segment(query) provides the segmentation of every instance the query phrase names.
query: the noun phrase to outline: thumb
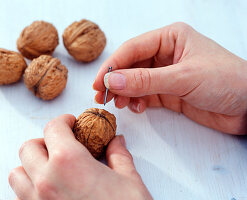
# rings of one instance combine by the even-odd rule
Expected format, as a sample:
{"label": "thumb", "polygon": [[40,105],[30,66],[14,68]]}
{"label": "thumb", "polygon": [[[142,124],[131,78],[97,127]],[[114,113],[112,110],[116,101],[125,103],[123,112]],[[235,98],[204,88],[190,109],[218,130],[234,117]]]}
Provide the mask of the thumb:
{"label": "thumb", "polygon": [[178,96],[182,95],[187,92],[187,87],[188,79],[190,75],[190,70],[186,67],[182,66],[182,63],[172,65],[158,68],[143,68],[127,69],[117,70],[106,74],[104,78],[104,83],[106,87],[113,93],[121,96],[136,97],[155,94],[169,94]]}
{"label": "thumb", "polygon": [[121,136],[116,136],[110,143],[108,146],[106,153],[106,157],[108,164],[108,166],[116,172],[122,175],[127,176],[130,178],[135,178],[133,179],[141,180],[141,179],[135,168],[132,157],[128,150],[126,149],[126,145],[125,140],[123,135],[119,135]]}

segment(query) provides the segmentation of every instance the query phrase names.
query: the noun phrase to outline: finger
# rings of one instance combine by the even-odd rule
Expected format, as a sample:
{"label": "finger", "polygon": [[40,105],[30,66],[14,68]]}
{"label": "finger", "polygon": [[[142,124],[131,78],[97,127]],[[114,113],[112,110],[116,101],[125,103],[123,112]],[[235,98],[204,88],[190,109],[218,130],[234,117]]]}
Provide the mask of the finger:
{"label": "finger", "polygon": [[130,110],[136,113],[140,113],[144,112],[147,106],[146,105],[146,101],[142,98],[132,98],[131,97],[130,102],[128,106]]}
{"label": "finger", "polygon": [[[147,95],[149,96],[140,97],[142,98],[131,98],[133,102],[133,99],[138,102],[137,99],[140,99],[138,100],[140,101],[144,101],[143,103],[144,108],[140,110],[144,110],[143,111],[147,108],[145,107],[164,107],[173,111],[177,112],[181,112],[181,104],[182,100],[179,97],[171,95]],[[135,109],[138,107],[138,104],[134,106],[134,109],[130,104],[129,107],[133,112],[137,112],[138,114],[138,110]]]}
{"label": "finger", "polygon": [[104,86],[103,79],[104,75],[108,72],[108,67],[111,66],[113,71],[117,69],[129,68],[130,67],[137,62],[152,58],[154,56],[158,53],[160,46],[161,33],[161,29],[157,29],[159,30],[152,31],[139,36],[135,38],[131,39],[123,44],[118,50],[103,63],[96,77],[95,81],[93,85],[94,89],[100,91],[104,91],[105,87]]}
{"label": "finger", "polygon": [[203,81],[202,74],[200,71],[194,70],[190,67],[184,63],[180,63],[169,66],[158,68],[144,68],[130,69],[118,70],[114,72],[108,73],[105,75],[104,80],[105,86],[113,93],[121,96],[132,97],[137,97],[156,94],[168,94],[178,96],[182,96],[192,91]]}
{"label": "finger", "polygon": [[124,138],[121,134],[121,136],[117,136],[112,140],[108,146],[106,153],[106,157],[108,164],[108,166],[116,172],[127,177],[140,180],[141,179],[135,168],[132,157],[128,150],[126,148],[126,143]]}
{"label": "finger", "polygon": [[181,104],[182,100],[178,97],[173,95],[147,95],[149,96],[144,96],[143,98],[146,103],[146,106],[149,107],[164,107],[173,111],[177,112],[181,112]]}
{"label": "finger", "polygon": [[[119,98],[115,97],[115,106],[120,109],[123,108],[128,105],[130,99],[127,97],[123,97]],[[131,67],[135,68],[142,68],[151,67],[152,63],[152,59],[150,59],[136,63]],[[99,91],[101,92],[97,92],[95,96],[95,102],[101,104],[105,103],[104,102],[105,94],[105,92]],[[107,99],[106,103],[107,102],[111,101],[114,96],[115,95],[108,91]]]}
{"label": "finger", "polygon": [[130,101],[130,98],[128,97],[119,96],[115,96],[114,100],[115,104],[116,107],[120,109],[121,109],[128,105]]}
{"label": "finger", "polygon": [[43,138],[38,138],[40,139],[33,139],[26,142],[22,145],[19,151],[19,156],[22,164],[24,168],[27,173],[31,178],[39,171],[40,167],[40,166],[44,166],[47,162],[48,158],[48,153]]}
{"label": "finger", "polygon": [[[150,59],[136,63],[131,67],[134,68],[145,68],[153,66],[152,65],[152,61],[153,63],[152,59]],[[103,100],[104,102],[105,91],[100,91],[96,93],[95,98],[96,103],[102,104],[103,102],[104,104]],[[111,100],[114,96],[115,95],[109,92],[111,91],[108,91],[107,100],[107,102],[111,101]]]}
{"label": "finger", "polygon": [[243,116],[231,116],[220,114],[215,113],[198,109],[199,108],[194,107],[187,103],[183,101],[182,102],[181,111],[189,118],[198,123],[216,130],[231,134],[236,134],[236,135],[245,133],[241,131],[241,117]]}
{"label": "finger", "polygon": [[34,188],[32,183],[30,179],[26,173],[23,167],[22,168],[21,166],[14,169],[10,172],[9,179],[9,183],[11,187],[14,191],[18,197],[17,199],[29,200],[33,200],[34,195],[33,190],[34,192]]}
{"label": "finger", "polygon": [[153,58],[149,58],[151,59],[144,60],[136,63],[131,66],[131,68],[151,68],[153,64],[154,59]]}
{"label": "finger", "polygon": [[[100,91],[96,93],[95,98],[95,102],[99,104],[103,104],[104,102],[105,95],[105,91],[103,92]],[[115,95],[109,91],[108,90],[107,99],[106,103],[107,101],[107,103],[111,101],[114,97]]]}
{"label": "finger", "polygon": [[129,68],[136,63],[142,61],[154,58],[154,67],[166,66],[178,63],[180,59],[184,54],[184,49],[188,36],[193,30],[191,27],[183,23],[175,23],[160,29],[149,32],[125,42],[117,51],[104,62],[99,71],[96,77],[95,81],[93,85],[94,89],[98,91],[104,91],[105,87],[103,82],[104,76],[107,72],[109,66],[113,66],[113,70]]}
{"label": "finger", "polygon": [[60,149],[66,149],[78,143],[78,141],[76,140],[72,130],[76,119],[75,118],[74,116],[69,114],[65,114],[58,117],[49,122],[46,126],[44,130],[44,139],[49,153],[49,157],[51,155],[53,151],[56,151]]}

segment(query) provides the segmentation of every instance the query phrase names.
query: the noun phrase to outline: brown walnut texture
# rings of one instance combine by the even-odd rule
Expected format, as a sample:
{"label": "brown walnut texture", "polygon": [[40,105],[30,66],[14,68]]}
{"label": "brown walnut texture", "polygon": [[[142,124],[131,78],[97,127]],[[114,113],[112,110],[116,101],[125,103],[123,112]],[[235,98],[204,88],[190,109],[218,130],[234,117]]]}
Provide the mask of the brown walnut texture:
{"label": "brown walnut texture", "polygon": [[115,137],[116,133],[116,119],[114,115],[103,109],[93,108],[89,108],[91,109],[88,109],[78,117],[75,123],[74,128],[74,132],[76,139],[84,145],[95,158],[97,158],[101,157],[104,152],[106,147],[111,140]]}
{"label": "brown walnut texture", "polygon": [[74,57],[76,60],[84,62],[89,62],[95,60],[102,52],[103,51],[106,44],[106,39],[105,35],[98,25],[88,20],[83,19],[82,21],[76,22],[73,23],[66,28],[63,34],[63,42],[65,47],[68,51],[70,55]]}
{"label": "brown walnut texture", "polygon": [[16,52],[3,49],[0,48],[0,85],[9,84],[16,82],[20,80],[24,71],[27,66],[25,61],[22,55]]}
{"label": "brown walnut texture", "polygon": [[41,55],[51,55],[57,46],[59,42],[58,37],[58,33],[55,27],[51,24],[47,22],[41,21],[35,21],[30,25],[26,27],[25,27],[17,41],[17,47],[19,51],[20,51],[22,55],[29,59],[37,58]]}
{"label": "brown walnut texture", "polygon": [[44,100],[50,100],[58,96],[63,90],[66,86],[67,81],[68,71],[66,67],[59,62],[61,61],[57,58],[53,58],[52,56],[45,55],[43,55],[33,60],[30,64],[26,69],[24,75],[24,80],[26,87],[30,90],[38,97],[43,99]]}

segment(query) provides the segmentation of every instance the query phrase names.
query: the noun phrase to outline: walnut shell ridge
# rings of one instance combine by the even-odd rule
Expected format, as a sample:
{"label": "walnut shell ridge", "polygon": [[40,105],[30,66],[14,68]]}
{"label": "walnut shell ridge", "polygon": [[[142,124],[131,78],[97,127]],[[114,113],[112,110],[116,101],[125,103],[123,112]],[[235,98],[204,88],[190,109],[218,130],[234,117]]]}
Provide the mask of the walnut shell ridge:
{"label": "walnut shell ridge", "polygon": [[0,48],[0,85],[10,84],[16,82],[20,80],[24,71],[27,66],[27,65],[22,55],[16,52]]}
{"label": "walnut shell ridge", "polygon": [[76,60],[84,62],[89,62],[94,60],[101,54],[105,47],[106,43],[106,38],[104,32],[100,29],[98,25],[88,20],[83,19],[82,21],[76,22],[73,23],[66,28],[63,34],[63,42],[65,47],[71,56],[73,56]]}
{"label": "walnut shell ridge", "polygon": [[41,55],[51,55],[57,46],[59,42],[58,35],[58,33],[55,27],[50,23],[42,21],[34,21],[32,24],[24,28],[24,29],[19,37],[17,41],[17,47],[19,51],[20,51],[22,55],[29,59],[37,58]]}
{"label": "walnut shell ridge", "polygon": [[89,108],[91,109],[88,109],[78,117],[75,123],[74,128],[74,134],[77,140],[81,142],[89,151],[95,158],[97,158],[101,157],[104,152],[106,147],[111,140],[115,137],[116,133],[116,119],[114,115],[103,109],[93,108]]}
{"label": "walnut shell ridge", "polygon": [[66,67],[59,62],[61,61],[57,58],[53,58],[52,56],[45,55],[43,55],[33,60],[30,64],[26,69],[24,75],[24,81],[27,88],[32,91],[35,95],[36,96],[44,100],[49,100],[53,99],[59,95],[63,90],[66,86],[67,81],[68,71]]}

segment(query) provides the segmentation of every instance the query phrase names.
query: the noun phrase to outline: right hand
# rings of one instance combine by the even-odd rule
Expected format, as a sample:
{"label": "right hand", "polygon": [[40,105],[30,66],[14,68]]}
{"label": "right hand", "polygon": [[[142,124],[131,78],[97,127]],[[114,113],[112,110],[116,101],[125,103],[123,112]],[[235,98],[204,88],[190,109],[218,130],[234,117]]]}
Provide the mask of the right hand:
{"label": "right hand", "polygon": [[[122,108],[127,106],[133,111],[139,113],[143,112],[148,107],[165,107],[174,111],[182,113],[191,119],[201,124],[227,133],[236,134],[243,134],[247,132],[247,62],[226,50],[213,41],[197,32],[189,26],[183,23],[176,23],[160,29],[152,31],[132,39],[126,42],[111,56],[102,65],[98,73],[93,86],[97,93],[94,99],[99,103],[103,103],[105,90],[105,85],[109,88],[108,101],[115,97],[115,107]],[[112,66],[113,72],[106,74],[109,66]]]}
{"label": "right hand", "polygon": [[9,182],[18,197],[16,200],[107,200],[151,200],[152,198],[135,168],[132,156],[127,149],[124,136],[116,136],[109,144],[106,151],[107,166],[93,158],[89,152],[75,137],[72,131],[75,121],[75,117],[71,115],[63,115],[48,123],[44,131],[44,138],[35,139],[28,141],[22,145],[19,155],[22,165],[12,170],[9,176]]}

